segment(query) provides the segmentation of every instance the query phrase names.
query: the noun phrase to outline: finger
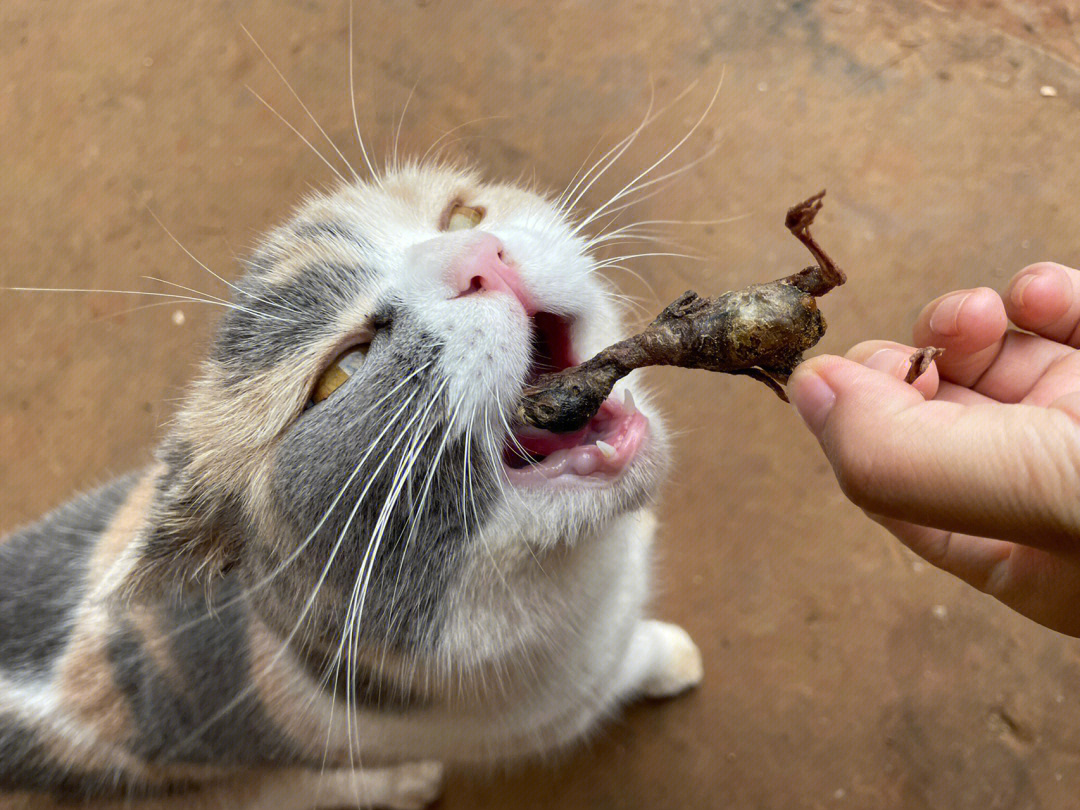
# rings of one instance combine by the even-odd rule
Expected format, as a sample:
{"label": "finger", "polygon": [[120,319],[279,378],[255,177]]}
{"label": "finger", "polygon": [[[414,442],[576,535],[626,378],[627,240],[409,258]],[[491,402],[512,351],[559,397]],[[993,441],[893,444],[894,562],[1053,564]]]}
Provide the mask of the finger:
{"label": "finger", "polygon": [[[882,340],[870,340],[855,345],[844,355],[848,359],[903,380],[911,366],[911,358],[917,349],[897,342]],[[913,386],[927,399],[932,399],[937,393],[939,382],[936,366],[932,363],[930,367],[914,381]]]}
{"label": "finger", "polygon": [[[987,287],[975,290],[952,293],[928,305],[918,319],[915,328],[915,341],[921,345],[934,345],[945,349],[945,354],[937,360],[942,378],[954,384],[967,387],[994,400],[1011,403],[1023,401],[1040,382],[1048,370],[1074,352],[1068,346],[1034,335],[1008,330],[1004,302]],[[1067,389],[1059,375],[1056,385],[1049,386],[1038,399],[1049,402]]]}
{"label": "finger", "polygon": [[1067,354],[1055,360],[1047,366],[1042,375],[1029,392],[1024,395],[1022,402],[1034,405],[1047,406],[1062,398],[1080,390],[1080,352],[1066,348]]}
{"label": "finger", "polygon": [[986,288],[956,291],[940,297],[926,306],[917,318],[913,331],[915,344],[920,347],[935,346],[946,350],[936,362],[942,379],[959,385],[971,387],[990,366],[998,355],[1008,326],[1008,320],[1002,300],[994,290]]}
{"label": "finger", "polygon": [[883,526],[919,556],[936,566],[997,599],[1032,620],[1063,633],[1080,637],[1080,613],[1074,608],[1080,601],[1080,565],[1069,559],[1040,550],[1008,542],[944,531],[868,513],[869,517]]}
{"label": "finger", "polygon": [[[1048,549],[1071,548],[1080,529],[1080,463],[1080,428],[1068,408],[991,404],[966,406],[937,400],[926,402],[919,391],[892,376],[835,356],[819,356],[800,365],[792,376],[787,391],[805,421],[819,439],[845,493],[854,503],[874,513],[941,529],[1020,542]],[[1076,396],[1076,408],[1080,412],[1080,395]]]}
{"label": "finger", "polygon": [[1013,277],[1006,289],[1004,300],[1008,317],[1018,326],[1043,337],[1076,348],[1080,347],[1080,271],[1059,264],[1044,262],[1028,266]]}
{"label": "finger", "polygon": [[[1075,349],[1039,336],[1010,330],[1006,334],[995,357],[979,378],[970,385],[972,389],[1000,402],[1011,403],[1022,402],[1041,386],[1051,370],[1078,353]],[[1052,401],[1063,391],[1055,385],[1054,392],[1047,401]],[[1059,373],[1056,380],[1062,381]]]}
{"label": "finger", "polygon": [[867,516],[887,529],[911,550],[931,564],[959,578],[970,585],[984,591],[993,578],[994,571],[1010,554],[1015,544],[1005,541],[980,537],[931,528],[867,511]]}
{"label": "finger", "polygon": [[[870,340],[853,346],[844,356],[848,359],[889,374],[900,379],[904,378],[910,366],[911,357],[916,349],[894,341]],[[954,402],[966,405],[991,403],[995,400],[965,387],[942,381],[937,374],[936,362],[912,384],[925,398]]]}

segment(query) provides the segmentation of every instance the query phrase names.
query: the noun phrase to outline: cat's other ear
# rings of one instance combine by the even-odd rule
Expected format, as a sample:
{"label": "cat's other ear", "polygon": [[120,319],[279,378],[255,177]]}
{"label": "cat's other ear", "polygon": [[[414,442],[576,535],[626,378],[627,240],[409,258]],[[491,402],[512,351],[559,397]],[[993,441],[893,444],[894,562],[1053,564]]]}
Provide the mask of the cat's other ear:
{"label": "cat's other ear", "polygon": [[236,496],[196,476],[191,451],[182,441],[164,445],[159,454],[161,466],[144,529],[131,548],[119,585],[121,596],[134,599],[183,589],[200,584],[205,586],[237,564],[240,559],[242,524],[242,509]]}

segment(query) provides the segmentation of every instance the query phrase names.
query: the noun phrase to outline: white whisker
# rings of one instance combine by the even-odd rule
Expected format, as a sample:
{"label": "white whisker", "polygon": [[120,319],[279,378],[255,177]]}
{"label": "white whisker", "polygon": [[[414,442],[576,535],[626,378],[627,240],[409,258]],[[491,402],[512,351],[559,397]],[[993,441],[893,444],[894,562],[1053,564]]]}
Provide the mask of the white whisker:
{"label": "white whisker", "polygon": [[164,223],[157,214],[150,206],[146,204],[146,209],[158,224],[175,244],[193,261],[201,268],[212,276],[220,281],[240,295],[245,295],[273,306],[272,302],[267,301],[256,296],[252,296],[237,285],[229,281],[214,271],[198,258],[184,245],[180,241]]}
{"label": "white whisker", "polygon": [[334,165],[290,122],[283,116],[258,93],[247,84],[245,88],[308,146],[339,179],[343,183],[348,183],[346,179]]}
{"label": "white whisker", "polygon": [[418,78],[414,83],[407,98],[398,121],[393,141],[392,157],[394,170],[398,170],[400,167],[398,156],[398,148],[400,135],[404,119],[409,105],[419,82]]}
{"label": "white whisker", "polygon": [[[247,28],[240,22],[240,27],[256,47],[296,100],[305,113],[349,170],[356,180],[361,181],[360,177],[300,97],[292,85]],[[335,171],[340,178],[342,176]]]}
{"label": "white whisker", "polygon": [[[421,158],[419,162],[423,165],[431,153],[444,139],[455,132],[482,121],[506,119],[509,116],[497,115],[479,117],[450,128],[444,132],[430,145]],[[451,143],[456,143],[459,139],[455,139]]]}
{"label": "white whisker", "polygon": [[[696,80],[676,96],[673,100],[653,114],[652,110],[655,98],[655,87],[650,81],[650,98],[645,116],[640,124],[627,136],[619,142],[600,158],[581,179],[575,184],[573,189],[568,189],[558,199],[556,204],[564,213],[574,208],[593,184],[610,168],[629,147],[646,127],[661,116],[695,87],[697,83]],[[617,152],[588,184],[577,193],[579,187],[605,160],[611,154]],[[566,203],[572,197],[572,202]]]}
{"label": "white whisker", "polygon": [[600,216],[611,216],[615,214],[654,196],[653,194],[643,195],[633,200],[628,200],[626,204],[611,208],[609,207],[620,199],[624,199],[647,188],[663,184],[680,176],[711,157],[720,149],[718,144],[709,148],[704,154],[665,174],[636,184],[621,191],[594,212],[584,219],[578,226],[579,230],[585,227]]}
{"label": "white whisker", "polygon": [[[654,119],[650,117],[654,100],[654,91],[650,84],[650,99],[644,118],[631,133],[606,152],[581,178],[566,194],[565,199],[561,199],[559,207],[569,211],[573,210],[581,199],[595,183],[626,151],[634,142],[643,129]],[[594,171],[598,173],[590,178]]]}
{"label": "white whisker", "polygon": [[659,158],[636,176],[603,205],[595,211],[574,229],[576,233],[589,222],[593,221],[601,212],[633,190],[635,186],[656,168],[661,165],[677,151],[696,131],[705,120],[713,106],[722,86],[723,78],[723,73],[715,91],[706,108],[687,133],[673,146]]}
{"label": "white whisker", "polygon": [[210,294],[187,286],[153,276],[143,275],[142,278],[169,286],[187,291],[203,298],[200,299],[206,303],[214,303],[230,307],[235,310],[244,312],[256,317],[278,320],[286,320],[269,313],[265,313],[247,308]]}
{"label": "white whisker", "polygon": [[597,266],[593,269],[617,269],[624,272],[640,281],[646,288],[655,301],[660,299],[652,285],[646,278],[636,271],[631,268],[618,264],[611,264],[609,263],[602,266]]}
{"label": "white whisker", "polygon": [[210,304],[235,309],[241,309],[236,305],[225,302],[211,300],[198,297],[148,291],[81,288],[13,287],[2,287],[0,290],[16,292],[42,292],[65,293],[104,294],[131,295],[166,298],[185,302]]}
{"label": "white whisker", "polygon": [[349,4],[348,37],[348,56],[349,92],[353,119],[357,140],[365,163],[372,177],[381,188],[382,181],[370,158],[360,131],[357,113],[354,83],[354,70],[353,66],[354,52],[353,38],[354,34],[354,0],[350,0]]}

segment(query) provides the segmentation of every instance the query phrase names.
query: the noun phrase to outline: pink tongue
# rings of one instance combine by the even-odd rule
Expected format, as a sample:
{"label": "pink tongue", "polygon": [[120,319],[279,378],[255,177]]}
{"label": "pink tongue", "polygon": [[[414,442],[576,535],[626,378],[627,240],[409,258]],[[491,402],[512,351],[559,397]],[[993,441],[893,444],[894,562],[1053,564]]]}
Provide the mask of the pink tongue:
{"label": "pink tongue", "polygon": [[524,450],[535,455],[546,456],[558,450],[578,446],[582,443],[589,428],[587,427],[572,433],[558,434],[525,426],[515,431],[515,438]]}

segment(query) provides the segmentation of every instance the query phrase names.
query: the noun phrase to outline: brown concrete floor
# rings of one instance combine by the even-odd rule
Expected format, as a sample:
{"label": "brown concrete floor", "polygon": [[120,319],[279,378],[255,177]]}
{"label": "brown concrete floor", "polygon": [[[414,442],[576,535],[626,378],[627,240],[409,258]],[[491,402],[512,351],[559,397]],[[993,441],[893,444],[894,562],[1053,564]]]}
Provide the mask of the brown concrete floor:
{"label": "brown concrete floor", "polygon": [[[720,291],[804,265],[806,257],[780,225],[785,206],[824,185],[830,192],[819,235],[851,273],[851,283],[824,302],[831,326],[822,348],[837,351],[870,336],[904,339],[914,314],[929,297],[960,285],[999,284],[1030,260],[1080,261],[1077,194],[1080,182],[1080,8],[1075,1],[1024,4],[1013,0],[539,3],[360,0],[357,4],[358,99],[363,130],[384,151],[411,86],[417,86],[400,132],[404,151],[422,150],[443,131],[473,119],[456,147],[499,177],[533,171],[548,186],[562,187],[593,148],[629,132],[645,112],[651,81],[664,104],[693,82],[698,85],[640,139],[635,151],[587,197],[595,206],[686,131],[726,69],[718,104],[683,159],[718,152],[638,211],[641,218],[700,220],[746,215],[733,225],[675,227],[674,237],[709,261],[646,259],[635,263],[653,290],[627,275],[622,282],[650,311],[687,287]],[[750,381],[674,372],[653,375],[680,435],[678,472],[665,497],[658,615],[684,623],[701,645],[709,672],[699,692],[670,704],[635,707],[580,750],[557,760],[487,776],[454,775],[443,808],[1067,808],[1080,796],[1080,643],[1044,631],[917,562],[845,500],[793,411]],[[227,275],[258,230],[278,220],[309,186],[327,182],[329,170],[244,88],[253,87],[314,139],[312,127],[239,27],[249,26],[332,136],[355,158],[345,84],[345,8],[341,2],[89,2],[57,4],[10,0],[0,8],[0,285],[151,289],[143,274],[223,292],[176,248],[143,207],[148,202],[193,253]],[[0,292],[0,531],[20,524],[79,489],[145,460],[205,340],[215,312],[186,305],[128,311],[147,300]]]}

